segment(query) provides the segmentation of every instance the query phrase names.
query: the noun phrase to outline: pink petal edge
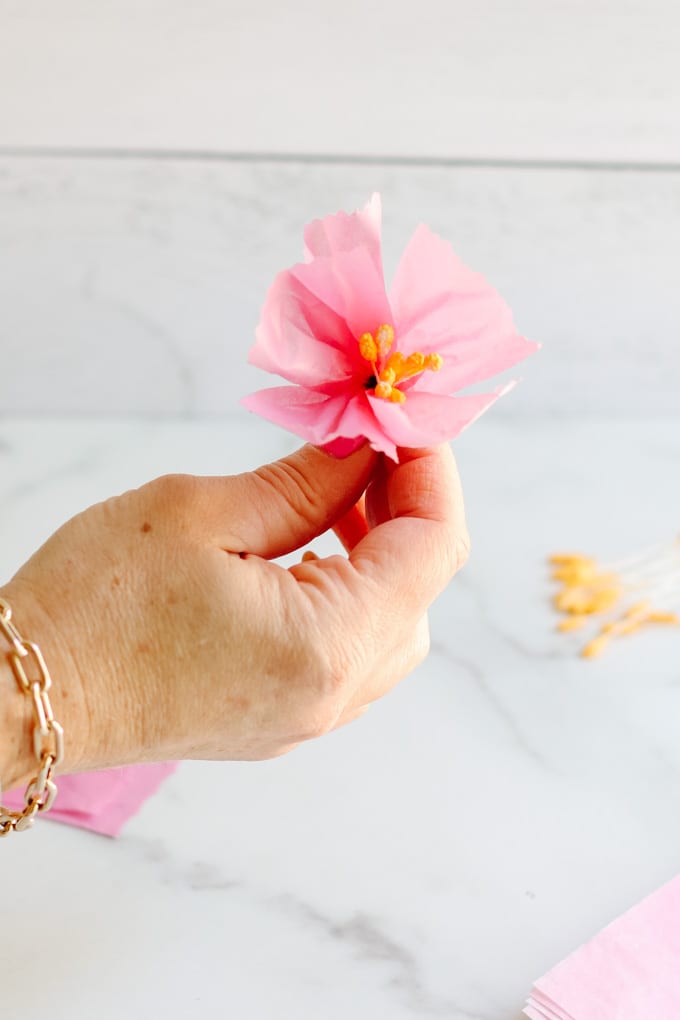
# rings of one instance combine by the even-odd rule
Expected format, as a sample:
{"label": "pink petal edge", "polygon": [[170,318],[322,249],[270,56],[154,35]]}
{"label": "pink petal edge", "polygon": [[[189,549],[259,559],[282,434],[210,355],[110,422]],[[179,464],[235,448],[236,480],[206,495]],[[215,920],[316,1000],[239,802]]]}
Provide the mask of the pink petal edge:
{"label": "pink petal edge", "polygon": [[392,404],[375,396],[369,398],[373,412],[383,428],[384,433],[392,439],[398,447],[424,447],[455,439],[466,428],[475,421],[500,397],[513,388],[514,382],[487,393],[457,396],[409,390],[405,404]]}
{"label": "pink petal edge", "polygon": [[385,453],[393,459],[397,459],[395,443],[385,434],[372,412],[367,398],[363,393],[352,396],[348,399],[345,395],[332,396],[294,386],[282,386],[259,391],[242,399],[241,403],[250,410],[296,434],[306,441],[322,448],[336,456],[346,456],[366,440],[375,451]]}
{"label": "pink petal edge", "polygon": [[376,330],[381,324],[392,321],[392,313],[385,289],[382,273],[376,266],[366,248],[356,248],[349,251],[339,252],[331,258],[316,259],[309,263],[298,264],[290,270],[291,275],[317,300],[330,309],[345,322],[352,340],[351,354],[358,354],[357,340],[363,332]]}
{"label": "pink petal edge", "polygon": [[339,253],[357,248],[362,248],[368,251],[381,276],[383,275],[381,247],[381,199],[379,193],[373,193],[370,199],[363,208],[350,214],[340,210],[337,214],[314,220],[307,225],[304,232],[305,250],[305,260],[309,262],[316,258],[327,258]]}
{"label": "pink petal edge", "polygon": [[312,294],[287,270],[277,275],[267,294],[256,333],[256,342],[249,354],[248,362],[266,371],[277,374],[295,383],[305,386],[321,385],[329,380],[351,376],[356,367],[356,357],[352,348],[352,337],[343,318]]}
{"label": "pink petal edge", "polygon": [[435,376],[425,373],[414,385],[419,389],[444,393],[454,392],[498,374],[537,350],[539,345],[527,340],[517,332],[509,306],[483,276],[467,267],[456,254],[451,245],[421,224],[410,239],[399,263],[390,292],[390,300],[400,347],[407,354],[417,350],[427,353],[435,351],[444,357],[444,366]]}

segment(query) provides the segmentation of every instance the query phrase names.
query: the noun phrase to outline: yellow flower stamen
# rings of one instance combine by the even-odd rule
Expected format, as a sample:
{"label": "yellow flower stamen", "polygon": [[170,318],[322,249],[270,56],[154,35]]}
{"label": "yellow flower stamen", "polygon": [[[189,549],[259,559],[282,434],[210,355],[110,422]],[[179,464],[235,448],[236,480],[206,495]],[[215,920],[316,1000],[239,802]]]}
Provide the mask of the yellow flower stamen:
{"label": "yellow flower stamen", "polygon": [[581,651],[581,655],[586,658],[592,658],[600,655],[609,642],[610,638],[606,635],[600,635],[589,642]]}
{"label": "yellow flower stamen", "polygon": [[415,352],[407,357],[403,375],[402,377],[418,374],[424,370],[425,366],[425,356],[420,352]]}
{"label": "yellow flower stamen", "polygon": [[377,361],[378,355],[378,348],[375,340],[372,334],[366,331],[359,339],[359,347],[362,357],[366,360],[373,363]]}
{"label": "yellow flower stamen", "polygon": [[442,368],[444,361],[443,357],[435,351],[434,353],[430,353],[425,356],[425,367],[432,371],[438,371]]}
{"label": "yellow flower stamen", "polygon": [[362,357],[371,364],[373,371],[373,378],[367,386],[373,385],[373,393],[376,397],[400,404],[406,402],[406,394],[398,387],[400,383],[421,373],[426,370],[439,371],[444,363],[443,357],[435,352],[430,353],[414,352],[407,356],[397,350],[390,353],[395,337],[394,328],[389,324],[381,324],[374,334],[367,332],[363,333],[358,340],[359,350]]}
{"label": "yellow flower stamen", "polygon": [[389,355],[387,362],[387,368],[395,372],[395,376],[399,377],[403,371],[406,360],[405,356],[400,351],[396,351]]}
{"label": "yellow flower stamen", "polygon": [[394,340],[394,330],[392,326],[388,324],[383,324],[377,329],[375,336],[375,341],[379,352],[381,356],[385,356],[391,348]]}

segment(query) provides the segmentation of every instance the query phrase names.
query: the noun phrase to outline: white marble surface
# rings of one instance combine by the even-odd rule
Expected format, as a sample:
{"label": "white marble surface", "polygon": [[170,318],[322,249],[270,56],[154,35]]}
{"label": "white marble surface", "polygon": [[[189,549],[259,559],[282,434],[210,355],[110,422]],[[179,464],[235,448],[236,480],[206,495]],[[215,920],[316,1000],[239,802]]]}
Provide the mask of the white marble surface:
{"label": "white marble surface", "polygon": [[543,171],[376,165],[367,166],[130,158],[126,159],[0,158],[0,411],[168,414],[194,416],[229,413],[243,394],[262,385],[262,375],[244,364],[267,288],[279,270],[301,259],[303,225],[312,217],[362,205],[374,189],[383,193],[386,265],[389,277],[411,232],[421,220],[448,239],[471,266],[483,272],[510,302],[521,331],[545,344],[545,354],[521,369],[530,382],[501,403],[496,413],[502,416],[616,413],[633,417],[677,411],[680,382],[680,291],[677,265],[680,174],[548,169]]}
{"label": "white marble surface", "polygon": [[0,144],[236,151],[467,157],[516,157],[680,161],[680,73],[677,60],[680,11],[675,0],[476,0],[418,0],[316,2],[312,0],[225,2],[221,0],[118,0],[94,5],[81,0],[0,0]]}
{"label": "white marble surface", "polygon": [[[361,1020],[445,1017],[451,1020],[516,1020],[533,979],[622,911],[680,870],[680,635],[676,632],[645,634],[614,647],[599,661],[583,662],[569,639],[554,633],[544,559],[554,548],[575,547],[613,558],[678,531],[680,420],[504,420],[492,413],[456,442],[473,538],[473,559],[433,609],[431,656],[418,672],[356,724],[269,764],[185,764],[115,841],[48,823],[2,843],[0,965],[3,1016],[62,1020],[237,1017],[243,1020]],[[10,418],[0,419],[0,576],[6,578],[61,520],[90,502],[167,470],[230,473],[289,451],[290,439],[272,427],[239,415],[221,422]],[[317,551],[335,546],[327,536]]]}

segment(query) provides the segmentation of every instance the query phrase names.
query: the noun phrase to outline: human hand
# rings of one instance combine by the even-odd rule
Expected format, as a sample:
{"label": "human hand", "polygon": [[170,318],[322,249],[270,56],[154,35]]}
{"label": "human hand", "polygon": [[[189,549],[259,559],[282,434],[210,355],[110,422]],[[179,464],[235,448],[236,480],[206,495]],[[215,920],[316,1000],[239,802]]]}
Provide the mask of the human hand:
{"label": "human hand", "polygon": [[[9,601],[22,631],[40,644],[53,677],[52,703],[66,734],[64,772],[154,760],[190,758],[257,760],[274,757],[356,718],[423,659],[428,650],[427,608],[466,559],[468,542],[459,481],[450,449],[404,450],[400,465],[377,457],[367,446],[342,461],[308,446],[289,457],[238,477],[167,476],[86,510],[58,530],[1,592]],[[333,525],[350,555],[308,560],[286,569],[270,560],[303,546]],[[25,780],[31,771],[29,715],[24,716],[26,756],[1,762],[6,786]],[[0,684],[0,697],[8,696],[9,686]]]}

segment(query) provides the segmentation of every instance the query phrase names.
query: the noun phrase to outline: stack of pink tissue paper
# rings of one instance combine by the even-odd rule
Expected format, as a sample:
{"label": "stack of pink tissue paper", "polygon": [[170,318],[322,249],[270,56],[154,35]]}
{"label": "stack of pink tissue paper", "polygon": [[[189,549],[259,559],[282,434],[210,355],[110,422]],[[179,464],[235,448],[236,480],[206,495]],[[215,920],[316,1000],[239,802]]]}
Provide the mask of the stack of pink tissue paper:
{"label": "stack of pink tissue paper", "polygon": [[679,876],[616,920],[536,982],[524,1012],[532,1020],[680,1020],[680,878]]}

